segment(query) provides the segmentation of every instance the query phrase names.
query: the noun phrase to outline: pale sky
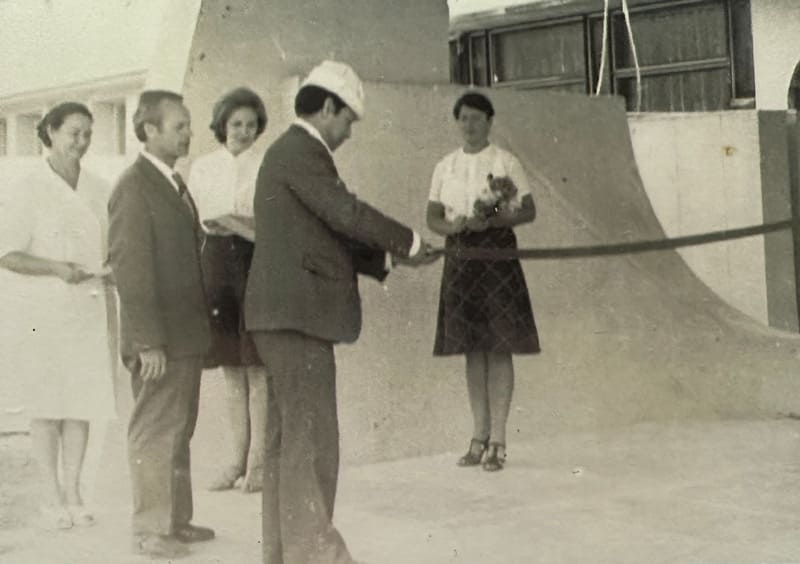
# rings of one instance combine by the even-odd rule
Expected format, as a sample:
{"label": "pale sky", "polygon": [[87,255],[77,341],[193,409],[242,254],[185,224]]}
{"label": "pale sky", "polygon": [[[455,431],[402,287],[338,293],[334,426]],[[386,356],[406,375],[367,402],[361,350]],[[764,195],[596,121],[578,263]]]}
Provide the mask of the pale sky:
{"label": "pale sky", "polygon": [[522,4],[530,4],[542,0],[448,0],[448,4],[451,17],[462,15],[468,13],[502,8],[508,6]]}

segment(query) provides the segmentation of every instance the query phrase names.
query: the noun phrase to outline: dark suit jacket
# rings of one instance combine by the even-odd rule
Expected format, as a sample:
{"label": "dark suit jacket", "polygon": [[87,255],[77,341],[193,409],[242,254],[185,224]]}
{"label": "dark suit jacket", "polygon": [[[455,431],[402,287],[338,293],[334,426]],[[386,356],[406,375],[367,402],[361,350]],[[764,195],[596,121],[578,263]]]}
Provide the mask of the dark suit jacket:
{"label": "dark suit jacket", "polygon": [[119,178],[110,199],[109,251],[120,300],[121,352],[123,359],[131,359],[144,349],[164,348],[169,358],[179,358],[205,354],[210,344],[209,320],[202,280],[198,243],[200,232],[195,217],[175,189],[157,168],[141,155]]}
{"label": "dark suit jacket", "polygon": [[258,175],[254,204],[256,224],[255,250],[249,274],[245,298],[246,328],[251,331],[276,330],[295,330],[314,337],[334,342],[353,342],[358,338],[361,326],[361,308],[357,276],[361,272],[382,279],[386,275],[384,264],[385,250],[404,258],[408,256],[413,240],[413,231],[356,198],[340,179],[332,158],[324,145],[299,126],[293,125],[267,150]]}

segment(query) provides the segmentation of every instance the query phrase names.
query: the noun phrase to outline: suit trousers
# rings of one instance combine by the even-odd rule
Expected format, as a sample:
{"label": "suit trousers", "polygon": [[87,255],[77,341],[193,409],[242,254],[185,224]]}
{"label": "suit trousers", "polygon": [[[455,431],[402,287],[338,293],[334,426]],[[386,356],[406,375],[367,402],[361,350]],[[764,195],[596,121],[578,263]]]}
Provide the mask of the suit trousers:
{"label": "suit trousers", "polygon": [[352,564],[352,559],[341,536],[332,523],[338,476],[339,456],[339,438],[336,393],[336,375],[333,343],[292,331],[264,331],[253,333],[254,341],[267,371],[267,423],[263,491],[263,564]]}
{"label": "suit trousers", "polygon": [[128,453],[133,495],[133,535],[171,535],[176,527],[190,522],[193,510],[190,468],[190,443],[197,420],[201,374],[204,360],[202,355],[179,359],[168,359],[165,375],[158,382],[144,381],[140,375],[138,362],[131,367],[134,404],[128,428]]}

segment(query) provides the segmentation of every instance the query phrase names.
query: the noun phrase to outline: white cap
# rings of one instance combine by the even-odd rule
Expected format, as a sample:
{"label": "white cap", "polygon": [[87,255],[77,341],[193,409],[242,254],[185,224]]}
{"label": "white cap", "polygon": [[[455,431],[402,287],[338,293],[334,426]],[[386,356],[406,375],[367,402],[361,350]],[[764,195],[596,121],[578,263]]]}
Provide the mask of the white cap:
{"label": "white cap", "polygon": [[356,115],[360,120],[364,115],[364,94],[362,82],[351,67],[344,63],[326,60],[314,67],[302,83],[301,87],[309,85],[320,87],[338,96]]}

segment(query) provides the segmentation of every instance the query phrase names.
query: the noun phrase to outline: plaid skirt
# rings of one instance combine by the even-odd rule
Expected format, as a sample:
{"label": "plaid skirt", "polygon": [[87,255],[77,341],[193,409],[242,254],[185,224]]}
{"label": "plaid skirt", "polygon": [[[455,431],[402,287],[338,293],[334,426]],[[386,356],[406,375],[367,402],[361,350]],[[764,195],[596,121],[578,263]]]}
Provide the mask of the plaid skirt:
{"label": "plaid skirt", "polygon": [[[540,352],[539,340],[524,274],[518,259],[495,261],[461,259],[449,254],[445,258],[441,284],[437,326],[433,355],[440,356],[480,351],[504,353],[531,354]],[[516,249],[517,243],[513,230],[509,228],[491,228],[481,232],[466,232],[446,237],[446,248],[450,250],[465,247]]]}
{"label": "plaid skirt", "polygon": [[243,311],[244,294],[254,247],[253,243],[237,236],[223,236],[207,235],[201,256],[203,275],[210,316],[212,336],[212,344],[205,360],[205,369],[220,366],[250,366],[263,365],[250,335],[245,331]]}

